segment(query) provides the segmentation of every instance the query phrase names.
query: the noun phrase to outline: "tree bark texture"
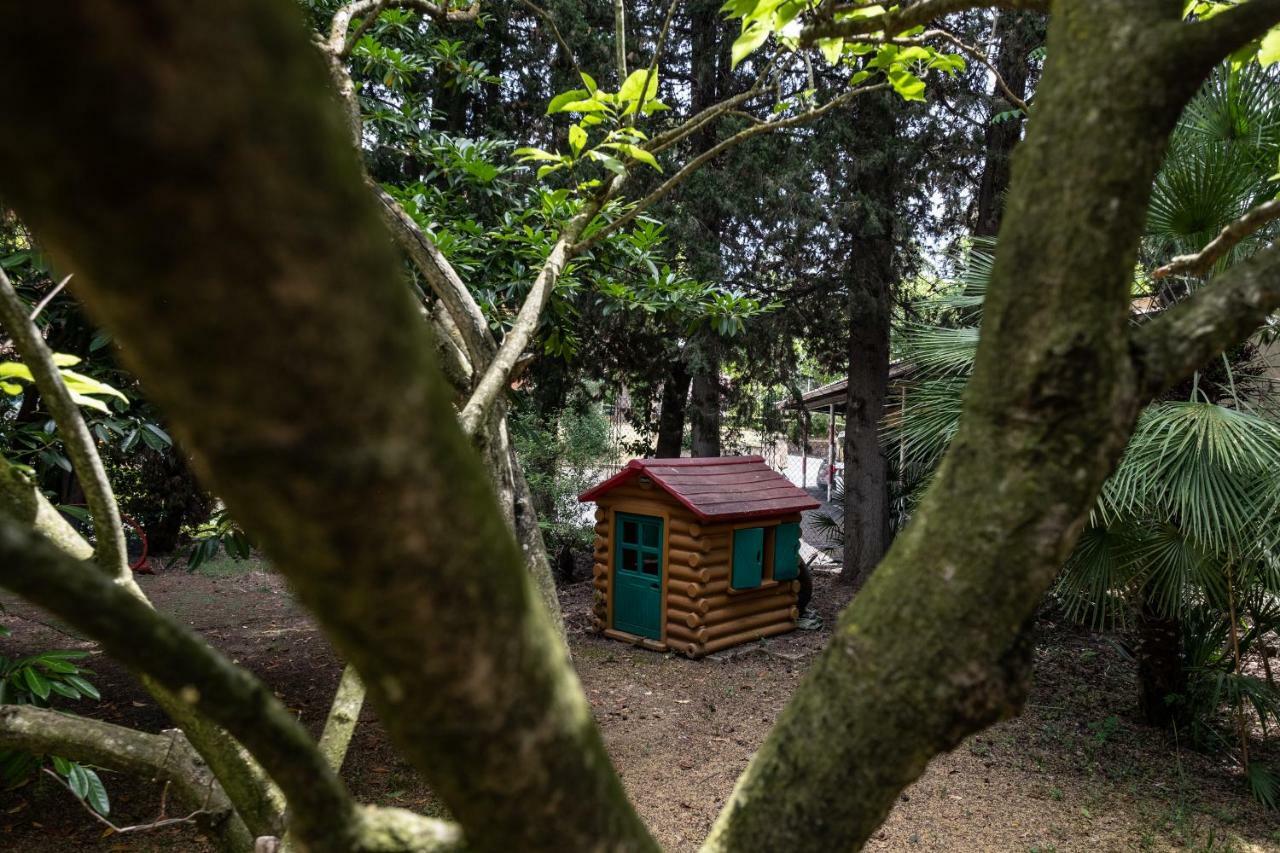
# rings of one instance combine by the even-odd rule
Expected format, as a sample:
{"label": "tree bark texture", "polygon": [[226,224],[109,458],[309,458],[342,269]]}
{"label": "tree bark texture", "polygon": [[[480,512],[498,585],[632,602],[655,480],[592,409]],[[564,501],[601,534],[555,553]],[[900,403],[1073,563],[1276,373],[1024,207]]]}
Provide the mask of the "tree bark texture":
{"label": "tree bark texture", "polygon": [[[895,95],[887,94],[863,98],[854,108],[861,126],[860,137],[884,140],[875,153],[860,155],[872,161],[864,165],[851,165],[848,192],[860,201],[842,227],[850,253],[847,261],[848,337],[848,372],[844,442],[845,490],[842,582],[860,586],[883,557],[888,545],[889,512],[887,470],[880,434],[889,378],[892,295],[897,279],[895,228],[901,186],[892,141],[897,128]],[[850,152],[849,158],[856,164],[860,153]]]}
{"label": "tree bark texture", "polygon": [[[113,331],[129,364],[172,420],[201,473],[259,540],[342,655],[356,666],[393,742],[438,792],[474,850],[656,849],[613,772],[579,686],[502,517],[481,463],[456,421],[452,391],[434,365],[434,343],[406,288],[348,142],[348,128],[292,2],[227,0],[215,9],[171,0],[83,1],[18,6],[0,34],[0,71],[12,89],[0,108],[0,187],[77,281],[91,313]],[[848,849],[862,845],[931,757],[1021,707],[1030,665],[1026,626],[1077,537],[1151,387],[1177,379],[1177,369],[1159,372],[1161,353],[1185,360],[1259,322],[1280,303],[1275,261],[1228,280],[1231,290],[1129,335],[1128,291],[1151,183],[1177,115],[1211,67],[1241,40],[1211,36],[1278,4],[1251,0],[1184,44],[1179,3],[1168,0],[1059,0],[1051,29],[1048,67],[1027,139],[1015,155],[1013,184],[962,425],[915,519],[846,613],[727,803],[706,849],[752,851]],[[29,595],[38,592],[47,544],[0,522],[8,566],[19,566]],[[1238,313],[1176,345],[1155,337],[1220,306]],[[127,631],[89,608],[84,614],[102,631]]]}
{"label": "tree bark texture", "polygon": [[[1011,176],[1011,159],[1014,148],[1021,139],[1025,121],[1024,116],[1011,116],[997,122],[995,117],[1016,109],[997,84],[984,138],[984,161],[976,201],[976,218],[972,234],[981,237],[994,237],[998,233]],[[995,27],[998,55],[995,61],[996,69],[1014,95],[1025,102],[1028,96],[1031,71],[1031,52],[1044,43],[1045,17],[1042,13],[1005,9],[997,13]]]}
{"label": "tree bark texture", "polygon": [[685,364],[680,359],[673,359],[663,386],[657,434],[656,453],[657,458],[675,458],[681,455],[691,381],[691,377]]}
{"label": "tree bark texture", "polygon": [[[441,796],[476,849],[653,848],[653,841],[624,798],[562,644],[537,596],[479,459],[458,427],[451,392],[434,362],[434,342],[401,278],[399,263],[370,196],[323,66],[292,3],[239,0],[205,8],[168,0],[119,5],[88,1],[16,9],[0,38],[0,68],[24,94],[4,106],[4,118],[28,130],[0,140],[0,187],[55,255],[76,272],[88,310],[116,334],[127,361],[174,424],[198,471],[260,542],[345,659],[355,664],[392,739]],[[37,43],[67,59],[53,68],[33,55]]]}

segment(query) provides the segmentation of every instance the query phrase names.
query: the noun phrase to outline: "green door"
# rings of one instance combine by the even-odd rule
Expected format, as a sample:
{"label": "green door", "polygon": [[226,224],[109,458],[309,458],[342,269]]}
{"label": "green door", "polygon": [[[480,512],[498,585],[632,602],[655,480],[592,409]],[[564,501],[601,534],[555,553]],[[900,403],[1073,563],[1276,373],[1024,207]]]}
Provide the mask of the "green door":
{"label": "green door", "polygon": [[663,535],[663,523],[662,518],[618,513],[615,522],[615,565],[613,591],[613,629],[657,640],[661,638],[662,607]]}

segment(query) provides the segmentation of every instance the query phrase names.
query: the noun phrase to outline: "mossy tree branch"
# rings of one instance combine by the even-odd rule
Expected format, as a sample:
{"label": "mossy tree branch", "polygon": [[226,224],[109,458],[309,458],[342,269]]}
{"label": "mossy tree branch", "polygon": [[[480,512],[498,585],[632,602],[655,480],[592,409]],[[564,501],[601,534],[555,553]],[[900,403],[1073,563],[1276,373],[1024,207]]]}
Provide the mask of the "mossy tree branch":
{"label": "mossy tree branch", "polygon": [[[432,345],[371,199],[321,57],[309,41],[294,3],[233,0],[212,10],[172,0],[149,0],[125,8],[92,4],[21,7],[0,37],[0,69],[23,95],[0,107],[24,129],[0,137],[0,187],[55,254],[75,270],[87,308],[121,341],[125,359],[167,415],[209,484],[260,542],[345,659],[356,665],[392,740],[426,777],[477,848],[565,849],[599,846],[652,850],[653,842],[624,797],[561,643],[536,596],[474,451],[457,425],[451,390],[437,372]],[[68,58],[52,71],[29,54],[37,43]],[[39,151],[41,169],[17,167]],[[92,96],[75,81],[93,79]]]}
{"label": "mossy tree branch", "polygon": [[0,269],[0,323],[11,335],[16,349],[31,372],[42,399],[56,423],[63,445],[75,471],[91,515],[95,538],[95,562],[122,584],[133,585],[119,509],[93,438],[54,361],[52,352],[28,315],[28,310],[5,273]]}
{"label": "mossy tree branch", "polygon": [[[0,269],[0,322],[9,330],[53,417],[86,497],[92,516],[98,547],[93,550],[94,562],[82,564],[87,573],[103,572],[136,599],[150,606],[127,565],[123,532],[114,494],[89,429],[54,363],[52,355],[4,273]],[[226,790],[236,804],[243,820],[256,832],[273,831],[281,821],[279,794],[238,744],[160,686],[144,677],[143,684],[225,782]],[[21,476],[6,464],[3,512],[26,521],[68,553],[80,559],[89,545],[69,526],[34,487],[24,495],[13,477]]]}
{"label": "mossy tree branch", "polygon": [[704,850],[711,851],[823,850],[859,848],[889,812],[898,792],[919,776],[931,758],[1000,718],[1016,714],[1025,699],[1031,664],[1029,629],[1037,606],[1078,538],[1103,482],[1117,462],[1145,397],[1129,352],[1128,293],[1152,183],[1180,113],[1209,70],[1170,45],[1181,5],[1167,0],[1057,0],[1051,17],[1046,68],[1025,140],[1013,158],[1013,181],[984,313],[983,334],[957,435],[911,524],[837,623],[830,646],[819,656],[727,803]]}
{"label": "mossy tree branch", "polygon": [[52,541],[69,554],[79,560],[90,560],[93,556],[93,548],[52,505],[34,482],[18,468],[0,456],[0,512],[26,524]]}
{"label": "mossy tree branch", "polygon": [[99,641],[110,654],[137,672],[145,674],[225,728],[245,744],[283,790],[290,805],[293,826],[309,851],[351,851],[358,836],[354,806],[338,777],[296,719],[257,678],[231,663],[185,628],[150,608],[145,602],[98,573],[84,571],[82,565],[30,529],[4,517],[0,520],[0,585],[41,606]]}
{"label": "mossy tree branch", "polygon": [[1280,309],[1280,244],[1272,244],[1247,260],[1236,264],[1185,300],[1139,328],[1134,335],[1133,356],[1143,394],[1149,399],[1189,376],[1219,354],[1249,336],[1274,312]]}
{"label": "mossy tree branch", "polygon": [[55,754],[73,761],[92,764],[145,779],[172,785],[180,805],[188,811],[206,812],[198,822],[199,829],[224,853],[246,853],[253,848],[253,841],[218,780],[179,730],[174,729],[158,734],[150,734],[100,721],[31,706],[1,705],[0,710],[0,747],[36,754]]}

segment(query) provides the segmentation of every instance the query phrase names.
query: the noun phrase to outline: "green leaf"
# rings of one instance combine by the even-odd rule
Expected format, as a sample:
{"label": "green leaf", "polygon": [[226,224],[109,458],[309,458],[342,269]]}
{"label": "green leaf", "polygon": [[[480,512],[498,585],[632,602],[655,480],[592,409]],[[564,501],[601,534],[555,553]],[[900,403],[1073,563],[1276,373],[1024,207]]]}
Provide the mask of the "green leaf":
{"label": "green leaf", "polygon": [[597,84],[591,76],[584,72],[580,72],[580,76],[589,93],[594,96],[598,90]]}
{"label": "green leaf", "polygon": [[87,786],[85,800],[97,813],[105,817],[109,814],[110,806],[106,789],[97,773],[93,769],[83,768]]}
{"label": "green leaf", "polygon": [[823,56],[829,64],[835,65],[839,62],[843,51],[844,43],[844,38],[826,38],[818,40],[817,44]]}
{"label": "green leaf", "polygon": [[1265,68],[1280,62],[1280,25],[1268,32],[1262,40],[1258,53],[1258,62]]}
{"label": "green leaf", "polygon": [[71,354],[61,353],[54,353],[52,357],[55,366],[62,367],[71,367],[81,362],[80,358]]}
{"label": "green leaf", "polygon": [[589,97],[592,93],[582,89],[575,89],[556,95],[549,103],[545,114],[549,115],[564,111],[564,105],[582,100]]}
{"label": "green leaf", "polygon": [[526,147],[514,149],[513,155],[525,162],[532,161],[546,161],[561,162],[561,156],[551,153],[538,148]]}
{"label": "green leaf", "polygon": [[67,675],[64,680],[82,693],[96,700],[100,699],[100,694],[96,687],[79,675]]}
{"label": "green leaf", "polygon": [[48,680],[31,667],[27,667],[22,670],[23,679],[31,692],[43,700],[48,698],[51,692],[51,688]]}
{"label": "green leaf", "polygon": [[893,87],[904,100],[911,101],[924,101],[925,84],[923,80],[907,71],[895,68],[888,72],[889,79]]}
{"label": "green leaf", "polygon": [[603,165],[610,170],[619,175],[625,175],[626,171],[624,164],[617,159],[596,150],[589,152],[589,156]]}
{"label": "green leaf", "polygon": [[570,126],[569,131],[569,142],[574,155],[577,156],[585,145],[588,139],[586,131],[580,126],[575,124]]}
{"label": "green leaf", "polygon": [[735,68],[740,62],[757,49],[767,40],[771,32],[770,28],[764,23],[757,21],[747,26],[733,44],[731,50],[731,67]]}
{"label": "green leaf", "polygon": [[81,698],[81,694],[72,687],[61,681],[50,681],[50,687],[52,691],[66,698],[77,700]]}
{"label": "green leaf", "polygon": [[70,767],[70,771],[67,777],[68,784],[74,794],[79,798],[83,800],[88,792],[89,783],[85,769],[78,764],[73,762]]}
{"label": "green leaf", "polygon": [[66,776],[70,773],[71,762],[66,759],[59,756],[49,756],[54,766],[55,771],[61,775]]}
{"label": "green leaf", "polygon": [[648,80],[648,85],[644,95],[644,101],[657,95],[659,81],[656,73],[649,75],[649,69],[638,69],[629,75],[622,85],[618,93],[619,100],[626,102],[633,102],[641,99],[641,90],[645,85],[646,77]]}

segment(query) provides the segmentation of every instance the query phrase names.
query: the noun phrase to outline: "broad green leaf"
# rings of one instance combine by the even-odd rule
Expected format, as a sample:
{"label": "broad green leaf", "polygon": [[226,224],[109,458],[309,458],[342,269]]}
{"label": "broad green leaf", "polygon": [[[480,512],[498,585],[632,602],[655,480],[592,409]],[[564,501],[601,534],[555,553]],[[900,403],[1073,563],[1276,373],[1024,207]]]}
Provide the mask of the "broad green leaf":
{"label": "broad green leaf", "polygon": [[588,91],[591,95],[595,95],[598,90],[597,84],[591,76],[584,72],[580,72],[581,78]]}
{"label": "broad green leaf", "polygon": [[1280,25],[1268,32],[1262,40],[1258,54],[1258,61],[1265,68],[1280,62]]}
{"label": "broad green leaf", "polygon": [[127,402],[127,398],[122,392],[103,382],[64,368],[60,372],[65,384],[72,393],[104,395],[116,397]]}
{"label": "broad green leaf", "polygon": [[19,362],[4,362],[0,364],[0,379],[20,379],[29,382],[33,382],[34,380],[30,370],[26,365]]}
{"label": "broad green leaf", "polygon": [[619,175],[624,175],[626,171],[625,167],[622,162],[617,159],[597,150],[594,150],[588,153],[591,158],[599,162],[607,168]]}
{"label": "broad green leaf", "polygon": [[839,63],[843,50],[844,42],[844,38],[826,38],[820,39],[817,43],[819,48],[827,62],[833,65]]}
{"label": "broad green leaf", "polygon": [[54,353],[52,359],[55,365],[59,367],[71,367],[81,362],[80,358],[74,355],[63,353]]}
{"label": "broad green leaf", "polygon": [[100,694],[96,687],[82,677],[77,675],[67,675],[64,680],[70,684],[82,693],[96,700],[100,699]]}
{"label": "broad green leaf", "polygon": [[590,99],[582,99],[566,103],[559,108],[557,112],[578,113],[593,113],[604,112],[608,109],[599,97],[602,93],[598,93]]}
{"label": "broad green leaf", "polygon": [[757,49],[767,40],[771,32],[768,26],[760,22],[752,22],[734,42],[731,49],[731,65],[734,69],[740,62]]}
{"label": "broad green leaf", "polygon": [[526,147],[513,150],[513,154],[523,161],[549,161],[560,162],[561,156],[537,148]]}
{"label": "broad green leaf", "polygon": [[109,814],[110,806],[106,789],[97,773],[93,769],[83,768],[86,781],[86,793],[84,799],[97,813],[105,817]]}
{"label": "broad green leaf", "polygon": [[588,139],[586,131],[577,124],[569,126],[569,142],[574,155],[577,156],[585,145]]}
{"label": "broad green leaf", "polygon": [[68,783],[74,794],[81,799],[85,799],[89,785],[87,775],[85,769],[78,764],[73,762],[70,767],[70,771],[67,776]]}
{"label": "broad green leaf", "polygon": [[563,111],[564,105],[588,98],[592,93],[582,89],[574,89],[555,96],[549,103],[546,112],[548,115]]}
{"label": "broad green leaf", "polygon": [[48,699],[51,689],[48,680],[30,667],[22,669],[23,678],[28,688],[37,696],[41,699]]}
{"label": "broad green leaf", "polygon": [[925,84],[923,80],[907,71],[895,68],[888,72],[889,79],[893,87],[904,100],[913,101],[924,101]]}
{"label": "broad green leaf", "polygon": [[662,169],[652,153],[636,145],[627,144],[621,148],[630,156],[637,161],[650,166],[661,173]]}
{"label": "broad green leaf", "polygon": [[644,96],[645,100],[656,96],[658,88],[658,77],[656,73],[651,75],[646,67],[632,72],[623,83],[617,95],[619,100],[625,102],[638,101],[641,97],[641,92],[647,78],[649,82]]}
{"label": "broad green leaf", "polygon": [[66,759],[59,756],[49,756],[52,762],[56,771],[63,776],[69,775],[71,762]]}

